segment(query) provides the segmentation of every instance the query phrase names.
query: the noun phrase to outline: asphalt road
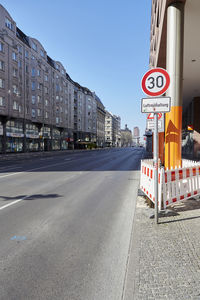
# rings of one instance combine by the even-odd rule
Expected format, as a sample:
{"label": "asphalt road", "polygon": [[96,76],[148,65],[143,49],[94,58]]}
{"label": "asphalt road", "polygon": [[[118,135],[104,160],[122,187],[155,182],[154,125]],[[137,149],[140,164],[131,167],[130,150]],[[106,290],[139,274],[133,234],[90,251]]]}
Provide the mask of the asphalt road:
{"label": "asphalt road", "polygon": [[0,299],[10,300],[39,299],[96,300],[121,300],[124,286],[137,191],[138,187],[140,160],[143,155],[143,148],[125,148],[121,149],[114,149],[63,154],[56,156],[32,158],[13,161],[0,161]]}

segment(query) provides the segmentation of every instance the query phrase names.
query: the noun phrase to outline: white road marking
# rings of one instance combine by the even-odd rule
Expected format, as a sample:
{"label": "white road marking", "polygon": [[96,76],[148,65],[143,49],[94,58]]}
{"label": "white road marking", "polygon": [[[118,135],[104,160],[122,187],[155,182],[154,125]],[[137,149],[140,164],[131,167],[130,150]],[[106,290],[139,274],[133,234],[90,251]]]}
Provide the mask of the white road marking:
{"label": "white road marking", "polygon": [[22,198],[14,201],[1,207],[0,206],[0,210],[4,210],[3,209],[15,204],[25,199],[27,196],[26,196]]}
{"label": "white road marking", "polygon": [[50,167],[59,165],[63,165],[64,164],[64,160],[63,162],[54,164],[41,167],[30,169],[20,172],[17,172],[1,176],[0,175],[0,179],[6,177],[8,177],[16,175],[20,175],[24,173],[33,171],[43,169]]}
{"label": "white road marking", "polygon": [[[30,198],[31,196],[32,195],[27,195],[25,196],[20,199],[18,199],[14,201],[10,200],[13,201],[5,205],[0,207],[0,210],[2,210],[17,203],[22,201],[26,199],[26,198]],[[76,175],[76,174],[73,175],[68,178],[63,179],[66,181],[67,181],[77,176]],[[83,172],[77,172],[77,174],[81,175]],[[26,172],[21,172],[24,173]]]}

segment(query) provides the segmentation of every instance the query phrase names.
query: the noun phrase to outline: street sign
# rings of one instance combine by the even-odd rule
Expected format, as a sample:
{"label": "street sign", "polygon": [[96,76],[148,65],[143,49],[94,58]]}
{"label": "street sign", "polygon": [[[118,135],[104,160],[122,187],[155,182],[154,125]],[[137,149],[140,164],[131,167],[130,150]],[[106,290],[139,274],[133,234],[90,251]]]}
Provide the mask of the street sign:
{"label": "street sign", "polygon": [[141,109],[142,113],[165,113],[170,111],[171,107],[171,98],[169,97],[159,97],[155,98],[143,98],[141,104]]}
{"label": "street sign", "polygon": [[[154,131],[155,129],[155,127],[154,114],[153,114],[149,114],[146,121],[146,128],[151,130]],[[165,127],[164,124],[164,114],[160,113],[158,115],[158,132],[164,132]],[[152,115],[153,115],[153,119],[152,116]]]}
{"label": "street sign", "polygon": [[[170,112],[171,108],[171,97],[156,97],[161,96],[166,92],[169,87],[170,83],[170,77],[166,70],[159,68],[154,69],[150,70],[143,76],[142,81],[142,88],[143,92],[152,98],[143,98],[141,102],[141,109],[142,113],[149,113],[147,119],[147,126],[151,126],[154,131],[153,139],[154,155],[153,159],[154,163],[154,178],[155,212],[155,223],[158,224],[158,136],[159,128],[162,124],[159,125],[160,120],[158,121],[159,117],[160,117],[159,113],[163,113]],[[152,122],[151,112],[154,116],[153,124],[148,122]],[[163,123],[163,132],[164,130],[164,120]]]}
{"label": "street sign", "polygon": [[143,76],[142,81],[142,88],[143,92],[149,96],[153,97],[156,96],[160,96],[162,95],[166,92],[169,87],[170,83],[170,79],[169,75],[165,69],[159,68],[155,68],[150,70]]}
{"label": "street sign", "polygon": [[[154,113],[149,113],[147,117],[147,120],[154,120]],[[162,113],[158,113],[158,120],[160,120],[161,119],[163,114]]]}

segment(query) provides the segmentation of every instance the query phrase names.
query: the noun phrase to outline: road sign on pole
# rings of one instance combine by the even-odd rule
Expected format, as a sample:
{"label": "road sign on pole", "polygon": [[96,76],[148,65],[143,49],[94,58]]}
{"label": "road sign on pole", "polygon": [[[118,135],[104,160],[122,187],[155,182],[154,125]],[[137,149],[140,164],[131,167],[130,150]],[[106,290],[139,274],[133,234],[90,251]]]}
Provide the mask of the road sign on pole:
{"label": "road sign on pole", "polygon": [[156,96],[160,96],[164,94],[167,90],[169,87],[170,83],[170,79],[169,75],[166,70],[165,70],[161,68],[155,68],[150,70],[143,76],[142,81],[142,88],[143,92],[149,96],[153,97]]}
{"label": "road sign on pole", "polygon": [[[155,125],[154,119],[154,115],[155,114],[152,113],[148,114],[146,122],[146,128],[151,130],[154,131]],[[158,132],[164,132],[165,127],[164,124],[164,119],[165,121],[164,114],[162,113],[158,113]]]}
{"label": "road sign on pole", "polygon": [[161,68],[150,69],[143,77],[142,80],[142,89],[144,93],[151,97],[142,99],[141,108],[142,113],[154,113],[154,160],[153,158],[154,164],[154,183],[155,205],[155,223],[158,224],[158,123],[159,113],[165,113],[171,111],[171,101],[170,97],[157,97],[163,95],[169,87],[170,83],[170,77],[167,71]]}
{"label": "road sign on pole", "polygon": [[154,174],[154,186],[155,204],[155,221],[157,225],[158,223],[158,115],[156,112],[154,115],[154,123],[155,121],[154,130],[154,164],[155,171]]}
{"label": "road sign on pole", "polygon": [[143,98],[141,104],[141,109],[142,113],[165,113],[170,111],[171,107],[171,98],[169,97],[159,97],[155,98]]}
{"label": "road sign on pole", "polygon": [[[154,120],[154,113],[149,113],[147,117],[147,120]],[[160,120],[162,118],[163,114],[162,113],[158,113],[158,120]]]}

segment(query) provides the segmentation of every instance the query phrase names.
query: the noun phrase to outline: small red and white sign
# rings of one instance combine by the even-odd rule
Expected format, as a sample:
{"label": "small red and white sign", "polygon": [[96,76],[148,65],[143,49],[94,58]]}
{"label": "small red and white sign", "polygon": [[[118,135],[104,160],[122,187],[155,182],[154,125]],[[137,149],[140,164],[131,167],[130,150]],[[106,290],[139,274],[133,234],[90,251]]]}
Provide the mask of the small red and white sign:
{"label": "small red and white sign", "polygon": [[[147,117],[147,120],[154,120],[154,113],[149,113]],[[161,119],[162,115],[162,113],[158,113],[158,120]]]}
{"label": "small red and white sign", "polygon": [[150,70],[143,76],[142,81],[142,88],[143,92],[149,96],[153,96],[152,97],[156,96],[160,96],[164,94],[167,90],[169,88],[170,82],[170,77],[168,73],[165,69],[159,68],[155,68]]}

